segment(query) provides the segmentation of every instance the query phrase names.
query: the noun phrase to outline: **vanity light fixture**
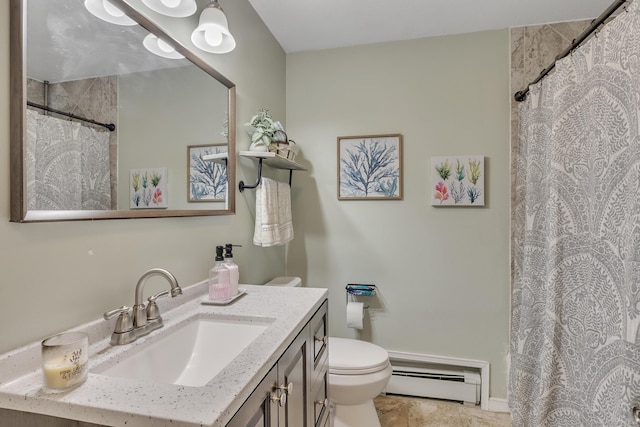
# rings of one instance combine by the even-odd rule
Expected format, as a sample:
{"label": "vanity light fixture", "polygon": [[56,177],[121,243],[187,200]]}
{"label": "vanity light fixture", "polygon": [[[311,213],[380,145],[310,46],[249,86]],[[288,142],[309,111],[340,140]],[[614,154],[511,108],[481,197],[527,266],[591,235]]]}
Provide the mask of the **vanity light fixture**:
{"label": "vanity light fixture", "polygon": [[176,17],[187,17],[192,15],[196,12],[197,8],[196,0],[142,0],[143,3],[149,8],[156,12],[167,16]]}
{"label": "vanity light fixture", "polygon": [[153,34],[149,34],[144,38],[143,43],[144,47],[152,53],[159,56],[166,58],[173,59],[181,59],[185,57],[179,53],[170,45],[164,41]]}
{"label": "vanity light fixture", "polygon": [[85,0],[84,4],[86,9],[92,14],[100,19],[113,24],[128,26],[138,25],[137,23],[126,15],[123,11],[108,0]]}
{"label": "vanity light fixture", "polygon": [[236,43],[228,28],[228,23],[225,15],[217,0],[212,0],[201,13],[198,26],[192,33],[191,39],[194,45],[200,49],[208,52],[221,54],[230,52],[235,48]]}

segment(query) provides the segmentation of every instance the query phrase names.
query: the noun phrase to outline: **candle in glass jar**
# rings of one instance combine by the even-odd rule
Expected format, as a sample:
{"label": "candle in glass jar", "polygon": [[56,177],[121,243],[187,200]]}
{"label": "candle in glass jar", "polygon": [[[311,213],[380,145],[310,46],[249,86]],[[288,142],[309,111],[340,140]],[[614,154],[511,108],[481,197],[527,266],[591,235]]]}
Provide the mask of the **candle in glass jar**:
{"label": "candle in glass jar", "polygon": [[45,389],[51,391],[61,391],[66,390],[82,383],[86,380],[88,368],[88,339],[86,334],[75,332],[56,335],[47,339],[42,342],[42,351],[43,363],[42,367],[43,375],[43,384]]}
{"label": "candle in glass jar", "polygon": [[43,365],[43,371],[47,388],[54,389],[66,389],[76,385],[84,381],[86,377],[87,365],[86,355],[83,361],[71,362],[67,359],[52,360],[47,362]]}

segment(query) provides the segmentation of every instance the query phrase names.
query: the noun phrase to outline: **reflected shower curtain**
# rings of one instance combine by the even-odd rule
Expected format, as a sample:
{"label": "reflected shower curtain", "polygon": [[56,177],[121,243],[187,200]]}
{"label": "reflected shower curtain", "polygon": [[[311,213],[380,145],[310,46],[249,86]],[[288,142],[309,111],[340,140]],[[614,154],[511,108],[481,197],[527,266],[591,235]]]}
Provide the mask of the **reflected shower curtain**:
{"label": "reflected shower curtain", "polygon": [[520,427],[566,426],[635,427],[631,412],[632,400],[640,395],[640,23],[638,2],[631,2],[623,12],[575,52],[557,63],[554,73],[532,87],[526,101],[521,103],[518,147],[514,147],[513,260],[513,281],[509,401],[514,425]]}
{"label": "reflected shower curtain", "polygon": [[111,208],[111,185],[109,155],[109,135],[105,132],[96,131],[79,123],[50,116],[27,109],[27,160],[26,164],[28,205],[28,210],[103,210]]}

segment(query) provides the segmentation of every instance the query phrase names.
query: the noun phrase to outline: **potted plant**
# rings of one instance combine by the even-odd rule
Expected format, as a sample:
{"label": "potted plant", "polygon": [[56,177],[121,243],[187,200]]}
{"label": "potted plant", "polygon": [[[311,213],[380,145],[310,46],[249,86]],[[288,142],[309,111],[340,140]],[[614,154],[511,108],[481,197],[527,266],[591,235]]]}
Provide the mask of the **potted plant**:
{"label": "potted plant", "polygon": [[250,151],[268,151],[276,133],[281,130],[281,126],[279,122],[274,122],[267,109],[262,108],[252,118],[245,126],[246,131],[251,137]]}

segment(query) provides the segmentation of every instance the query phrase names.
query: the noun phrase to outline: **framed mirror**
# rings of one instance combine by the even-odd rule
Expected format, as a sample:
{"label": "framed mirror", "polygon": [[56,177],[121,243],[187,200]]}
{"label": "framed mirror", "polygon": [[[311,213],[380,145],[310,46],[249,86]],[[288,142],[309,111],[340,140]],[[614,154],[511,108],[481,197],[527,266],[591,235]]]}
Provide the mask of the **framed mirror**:
{"label": "framed mirror", "polygon": [[[235,85],[123,0],[109,0],[133,20],[133,25],[124,26],[108,23],[91,14],[80,0],[10,0],[10,148],[11,222],[28,222],[218,215],[235,213]],[[164,52],[174,50],[173,58],[160,57],[144,47],[144,40],[150,34],[162,40]],[[208,154],[218,160],[211,161],[201,159]]]}

